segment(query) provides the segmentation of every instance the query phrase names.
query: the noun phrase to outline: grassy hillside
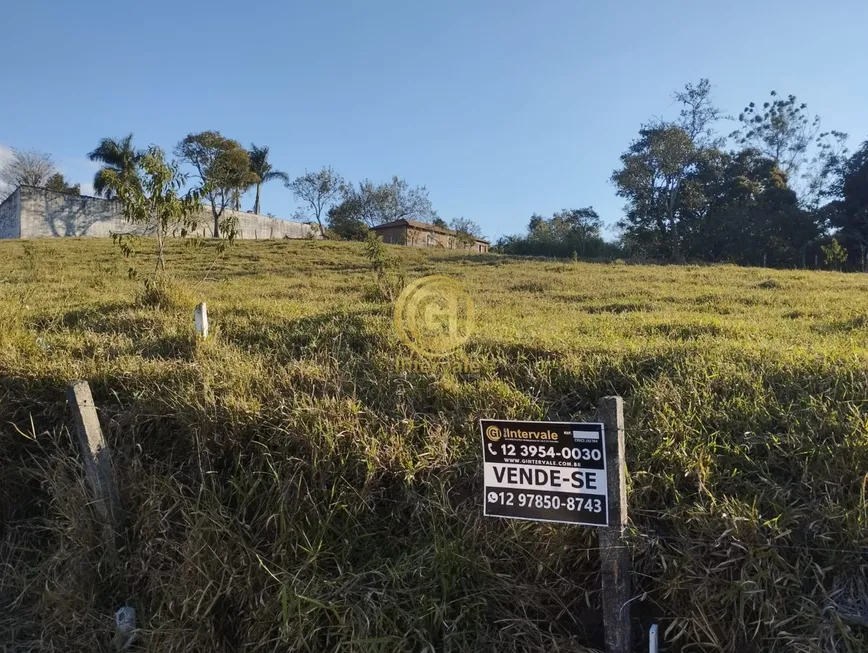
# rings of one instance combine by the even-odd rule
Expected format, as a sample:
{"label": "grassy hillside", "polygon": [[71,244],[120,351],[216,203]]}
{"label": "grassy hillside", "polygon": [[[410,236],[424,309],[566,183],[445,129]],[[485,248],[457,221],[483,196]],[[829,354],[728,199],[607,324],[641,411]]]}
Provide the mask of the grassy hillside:
{"label": "grassy hillside", "polygon": [[[408,280],[436,272],[462,280],[477,305],[477,328],[466,349],[477,367],[474,373],[400,373],[395,362],[407,353],[391,326],[391,307],[372,290],[373,276],[358,244],[322,242],[242,242],[216,264],[213,249],[172,246],[169,266],[194,289],[173,308],[151,308],[136,302],[142,283],[127,278],[127,262],[107,240],[0,241],[0,639],[14,650],[100,651],[111,635],[113,611],[127,601],[138,610],[142,636],[135,646],[148,651],[578,651],[600,645],[598,555],[592,529],[482,518],[478,418],[588,419],[600,397],[615,393],[625,397],[637,624],[662,623],[673,651],[855,651],[868,649],[867,633],[852,618],[866,612],[868,436],[866,432],[868,276],[721,267],[664,267],[534,261],[388,248],[401,259]],[[69,425],[64,386],[75,377],[90,380],[116,460],[127,521],[118,563],[101,554]],[[215,335],[205,343],[194,342],[191,304],[207,300]]]}

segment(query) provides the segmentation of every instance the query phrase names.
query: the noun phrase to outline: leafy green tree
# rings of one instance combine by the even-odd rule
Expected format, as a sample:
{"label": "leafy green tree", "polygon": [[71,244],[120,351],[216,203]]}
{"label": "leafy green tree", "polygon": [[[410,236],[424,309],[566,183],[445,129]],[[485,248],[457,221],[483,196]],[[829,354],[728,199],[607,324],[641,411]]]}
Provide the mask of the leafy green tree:
{"label": "leafy green tree", "polygon": [[529,220],[527,236],[509,236],[498,241],[496,249],[509,254],[555,256],[565,258],[574,256],[600,256],[615,255],[619,253],[618,248],[605,242],[601,235],[602,222],[595,210],[591,206],[579,209],[565,209],[556,213],[549,219],[535,213]]}
{"label": "leafy green tree", "polygon": [[345,201],[333,206],[328,210],[327,219],[328,230],[336,237],[343,240],[362,241],[366,240],[369,229],[365,222],[357,218],[350,204]]}
{"label": "leafy green tree", "polygon": [[612,180],[618,189],[618,195],[627,199],[626,217],[618,225],[622,230],[622,241],[636,252],[659,258],[669,257],[678,263],[683,259],[682,242],[691,225],[685,223],[684,206],[698,198],[690,196],[693,190],[687,187],[687,180],[707,151],[717,149],[724,140],[714,132],[714,126],[722,117],[722,111],[713,103],[710,80],[702,78],[697,84],[687,83],[683,89],[672,96],[681,106],[678,118],[673,121],[658,120],[641,128],[639,136],[621,157],[622,167],[613,173]]}
{"label": "leafy green tree", "polygon": [[431,223],[433,225],[444,229],[448,229],[449,227],[448,223],[443,219],[438,216],[433,219]]}
{"label": "leafy green tree", "polygon": [[97,147],[88,154],[88,158],[92,161],[104,164],[95,174],[93,183],[95,195],[111,199],[113,197],[111,188],[108,183],[109,178],[115,179],[119,176],[136,176],[138,163],[144,154],[142,150],[136,149],[132,143],[134,134],[130,134],[119,140],[108,138],[101,139]]}
{"label": "leafy green tree", "polygon": [[678,231],[680,218],[678,200],[685,178],[697,161],[697,149],[690,135],[679,126],[663,123],[642,127],[639,136],[621,157],[621,168],[613,172],[611,179],[616,186],[618,196],[627,199],[626,216],[619,226],[636,236],[641,236],[645,247],[657,252],[668,250],[672,260],[682,262],[681,244]]}
{"label": "leafy green tree", "polygon": [[432,224],[439,218],[428,196],[428,192],[425,186],[411,187],[406,180],[393,175],[392,181],[381,184],[375,184],[369,180],[360,181],[357,188],[351,185],[344,186],[342,193],[342,202],[345,206],[343,210],[370,227],[400,219],[411,219]]}
{"label": "leafy green tree", "polygon": [[821,234],[813,215],[801,208],[795,192],[789,188],[786,174],[773,161],[754,149],[749,148],[735,153],[725,153],[715,149],[707,149],[686,181],[680,209],[684,226],[683,241],[686,253],[692,259],[759,265],[766,261],[769,265],[786,266],[797,265],[804,255],[807,246]]}
{"label": "leafy green tree", "polygon": [[836,199],[823,206],[818,212],[828,225],[836,230],[836,238],[840,239],[852,251],[861,251],[864,266],[865,251],[868,246],[868,140],[853,155],[845,159],[834,171],[834,180],[828,194]]}
{"label": "leafy green tree", "polygon": [[286,172],[274,169],[268,160],[269,150],[268,146],[260,147],[252,144],[249,153],[250,162],[252,171],[256,176],[258,180],[255,184],[256,188],[256,192],[253,212],[260,215],[260,192],[262,184],[277,180],[281,180],[286,184],[290,183],[290,179]]}
{"label": "leafy green tree", "polygon": [[329,209],[333,206],[345,187],[343,179],[330,167],[325,167],[318,172],[307,172],[286,184],[287,188],[292,191],[295,197],[303,202],[305,206],[300,217],[304,217],[304,212],[308,210],[319,226],[321,235],[325,235],[325,230],[323,224],[323,213],[328,213]]}
{"label": "leafy green tree", "polygon": [[[155,235],[157,243],[155,272],[165,272],[165,244],[171,230],[180,228],[182,237],[196,230],[203,189],[195,189],[182,195],[181,191],[186,182],[186,176],[180,171],[177,162],[167,162],[162,149],[152,146],[138,156],[134,175],[127,170],[106,169],[103,179],[107,190],[120,202],[122,213],[129,223],[142,226],[146,233]],[[124,235],[117,239],[124,245]],[[130,253],[130,249],[126,246],[125,253]]]}
{"label": "leafy green tree", "polygon": [[566,209],[553,215],[552,223],[557,224],[559,230],[566,232],[566,239],[575,245],[578,240],[577,255],[586,256],[589,243],[601,240],[602,221],[592,206],[579,209]]}
{"label": "leafy green tree", "polygon": [[48,179],[45,185],[47,189],[63,193],[80,195],[80,184],[68,184],[63,175],[58,172]]}
{"label": "leafy green tree", "polygon": [[213,220],[213,237],[228,236],[231,241],[235,230],[235,221],[231,216],[226,214],[225,209],[237,205],[241,194],[257,182],[258,177],[251,169],[250,154],[236,141],[225,137],[216,131],[206,131],[186,136],[175,148],[175,155],[193,167],[195,177],[199,180],[199,189],[210,204]]}
{"label": "leafy green tree", "polygon": [[833,238],[828,246],[824,246],[821,248],[824,255],[824,259],[827,265],[827,266],[840,270],[847,260],[848,255],[846,249],[841,246],[837,239]]}

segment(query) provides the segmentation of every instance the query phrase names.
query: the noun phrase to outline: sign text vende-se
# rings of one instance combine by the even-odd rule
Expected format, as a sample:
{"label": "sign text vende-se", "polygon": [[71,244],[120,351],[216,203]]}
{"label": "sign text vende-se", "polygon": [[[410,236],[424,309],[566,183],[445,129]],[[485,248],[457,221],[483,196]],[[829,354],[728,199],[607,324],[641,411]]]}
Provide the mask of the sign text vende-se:
{"label": "sign text vende-se", "polygon": [[605,452],[605,436],[603,423],[539,422],[481,420],[484,460],[484,515],[489,516],[600,526],[608,526],[608,497]]}

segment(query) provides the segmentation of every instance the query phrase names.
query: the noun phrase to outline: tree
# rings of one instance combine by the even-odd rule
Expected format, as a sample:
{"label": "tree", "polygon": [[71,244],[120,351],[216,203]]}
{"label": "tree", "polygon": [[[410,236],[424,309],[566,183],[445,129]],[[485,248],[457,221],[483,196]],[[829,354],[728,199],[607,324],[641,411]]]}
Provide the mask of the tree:
{"label": "tree", "polygon": [[475,240],[482,237],[482,231],[480,226],[472,220],[462,217],[457,217],[452,219],[449,226],[456,234],[460,241],[466,244],[473,244]]}
{"label": "tree", "polygon": [[691,139],[697,147],[718,147],[723,144],[723,139],[715,135],[712,125],[722,118],[722,112],[715,106],[711,97],[711,88],[710,81],[706,78],[702,78],[697,84],[687,83],[683,91],[674,93],[673,98],[682,105],[679,115],[678,125]]}
{"label": "tree", "polygon": [[411,187],[404,179],[394,176],[390,182],[375,184],[368,179],[358,183],[358,188],[348,185],[344,187],[342,202],[345,206],[344,211],[370,227],[400,219],[411,219],[432,224],[439,218],[434,209],[425,186]]}
{"label": "tree", "polygon": [[707,151],[685,183],[685,201],[681,207],[683,220],[691,228],[684,235],[685,248],[691,257],[709,261],[728,261],[742,264],[792,266],[804,261],[806,248],[821,234],[813,215],[801,208],[796,193],[789,187],[787,176],[773,161],[754,149],[749,148],[735,153]]}
{"label": "tree", "polygon": [[143,155],[143,151],[133,147],[133,133],[119,140],[106,138],[101,139],[97,147],[88,154],[88,159],[104,164],[95,174],[93,183],[95,195],[111,199],[113,192],[108,184],[108,179],[116,180],[118,176],[129,178],[130,182],[137,174],[137,165]]}
{"label": "tree", "polygon": [[566,209],[553,215],[552,224],[563,225],[560,229],[565,232],[566,239],[574,244],[578,241],[578,245],[575,249],[579,255],[586,256],[589,242],[601,240],[602,221],[594,208],[591,206],[579,209]]}
{"label": "tree", "polygon": [[619,254],[617,246],[605,243],[601,235],[602,221],[591,206],[579,209],[565,209],[556,213],[549,219],[535,213],[529,220],[527,236],[510,236],[499,240],[497,246],[503,252],[513,254],[556,256],[565,258],[572,255],[597,256]]}
{"label": "tree", "polygon": [[846,263],[848,255],[846,249],[841,246],[837,239],[832,238],[830,244],[821,248],[824,255],[824,259],[827,265],[836,269],[840,270],[844,263]]}
{"label": "tree", "polygon": [[50,154],[41,153],[33,150],[28,151],[13,149],[12,157],[0,168],[0,181],[9,188],[10,192],[21,185],[44,187],[51,178],[58,172]]}
{"label": "tree", "polygon": [[251,169],[250,154],[236,141],[225,137],[216,131],[206,131],[195,134],[190,134],[175,147],[175,154],[190,165],[200,182],[199,188],[202,195],[208,199],[212,212],[214,237],[219,237],[225,233],[231,238],[234,233],[234,220],[230,218],[224,219],[225,208],[238,205],[240,195],[257,182],[258,177]]}
{"label": "tree", "polygon": [[806,104],[798,102],[795,95],[790,95],[785,99],[779,98],[774,90],[770,92],[771,100],[764,102],[761,108],[751,101],[738,117],[742,127],[730,134],[740,145],[755,149],[774,162],[786,173],[791,176],[798,172],[805,159],[809,147],[819,131],[820,120],[818,116],[811,117],[808,113]]}
{"label": "tree", "polygon": [[868,244],[868,140],[852,155],[834,170],[834,180],[828,193],[837,199],[830,202],[819,211],[830,227],[837,229],[836,237],[849,246],[851,251],[859,251],[864,253]]}
{"label": "tree", "polygon": [[286,184],[287,188],[292,191],[296,198],[302,201],[310,211],[319,226],[321,235],[325,234],[322,219],[323,213],[329,210],[345,187],[343,179],[330,167],[325,167],[317,172],[307,172]]}
{"label": "tree", "polygon": [[80,195],[80,185],[76,184],[72,185],[67,183],[64,177],[61,173],[56,173],[46,182],[45,187],[50,190],[62,193],[64,193]]}
{"label": "tree", "polygon": [[678,201],[683,181],[697,159],[697,149],[690,135],[681,127],[665,123],[644,126],[640,131],[640,135],[621,157],[622,167],[613,172],[611,179],[617,187],[617,195],[628,199],[627,216],[620,226],[654,233],[657,239],[656,247],[664,247],[666,242],[672,258],[676,263],[682,261],[678,228]]}
{"label": "tree", "polygon": [[328,228],[334,235],[343,240],[363,241],[366,240],[369,230],[366,224],[355,216],[351,206],[346,201],[333,206],[328,210],[327,219]]}
{"label": "tree", "polygon": [[678,118],[671,122],[657,120],[642,127],[639,136],[621,158],[622,168],[613,173],[612,180],[618,188],[618,195],[628,200],[627,215],[619,224],[624,233],[624,241],[636,250],[656,256],[667,255],[678,263],[683,259],[681,231],[688,226],[682,224],[682,207],[689,199],[691,189],[685,187],[686,180],[706,152],[722,145],[722,139],[715,135],[714,124],[723,117],[712,99],[709,79],[701,79],[697,84],[689,83],[672,97],[681,105]]}
{"label": "tree", "polygon": [[391,181],[379,186],[376,196],[379,201],[376,207],[378,211],[377,219],[382,223],[388,222],[400,219],[412,219],[431,224],[438,216],[429,198],[426,186],[410,187],[407,181],[394,175]]}
{"label": "tree", "polygon": [[177,162],[166,162],[163,151],[154,145],[138,155],[135,172],[107,169],[103,179],[107,189],[119,200],[123,216],[131,223],[143,226],[146,232],[153,232],[157,239],[157,259],[155,271],[165,272],[164,246],[171,229],[180,227],[182,237],[196,230],[196,219],[200,210],[201,189],[192,190],[182,196],[181,192],[187,177],[180,171]]}
{"label": "tree", "polygon": [[807,104],[798,102],[796,96],[791,94],[784,99],[773,90],[768,101],[764,102],[761,107],[752,101],[737,117],[742,126],[730,135],[740,146],[756,149],[764,156],[775,162],[799,190],[803,205],[816,208],[820,200],[827,195],[827,188],[835,166],[845,159],[848,134],[833,130],[820,133],[821,117],[809,115]]}
{"label": "tree", "polygon": [[256,183],[256,193],[253,212],[260,215],[260,193],[261,185],[270,181],[280,180],[287,184],[291,181],[287,173],[274,169],[268,160],[269,150],[268,146],[260,147],[252,143],[249,155],[252,172],[257,176],[258,180]]}
{"label": "tree", "polygon": [[431,224],[444,229],[448,229],[449,227],[448,223],[444,219],[437,217],[432,220]]}
{"label": "tree", "polygon": [[546,219],[541,215],[534,213],[531,217],[528,224],[528,232],[532,234],[533,233],[541,228],[544,224]]}

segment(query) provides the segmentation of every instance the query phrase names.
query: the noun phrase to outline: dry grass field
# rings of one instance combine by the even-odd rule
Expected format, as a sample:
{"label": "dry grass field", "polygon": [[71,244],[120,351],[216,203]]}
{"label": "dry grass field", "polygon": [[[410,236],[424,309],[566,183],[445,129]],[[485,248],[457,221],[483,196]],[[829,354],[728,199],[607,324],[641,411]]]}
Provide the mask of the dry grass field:
{"label": "dry grass field", "polygon": [[[373,652],[578,651],[601,646],[597,537],[593,529],[482,518],[479,418],[584,419],[606,394],[625,398],[637,631],[657,620],[671,651],[745,652],[868,651],[868,505],[865,494],[868,477],[868,276],[731,267],[647,266],[458,255],[389,247],[409,281],[427,274],[447,274],[461,281],[476,302],[477,328],[466,347],[474,371],[401,372],[397,362],[409,354],[392,327],[392,305],[380,298],[361,244],[305,241],[241,242],[218,261],[210,244],[194,249],[173,242],[168,267],[182,288],[154,307],[110,240],[60,239],[0,244],[0,650],[15,651],[108,651],[115,608],[128,603],[137,609],[141,631],[133,650],[185,653],[223,651]],[[118,561],[109,560],[100,545],[65,402],[66,384],[79,377],[90,382],[115,459],[126,520]],[[207,300],[214,337],[198,343],[193,333],[192,306]]]}

